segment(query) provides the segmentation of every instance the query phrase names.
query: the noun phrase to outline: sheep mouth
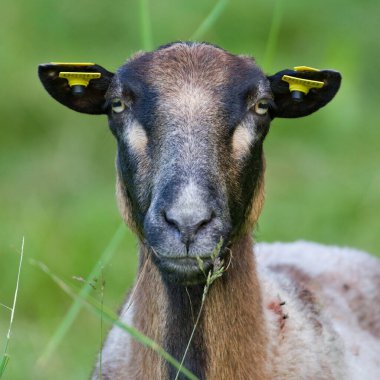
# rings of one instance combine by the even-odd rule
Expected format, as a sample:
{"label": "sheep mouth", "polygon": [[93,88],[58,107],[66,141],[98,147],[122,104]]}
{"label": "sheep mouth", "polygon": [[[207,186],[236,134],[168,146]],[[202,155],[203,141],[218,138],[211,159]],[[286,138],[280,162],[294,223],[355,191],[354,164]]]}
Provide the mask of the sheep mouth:
{"label": "sheep mouth", "polygon": [[206,283],[208,273],[213,267],[213,262],[211,257],[194,258],[192,257],[166,257],[158,256],[155,260],[160,271],[164,278],[170,282],[186,286],[204,284]]}

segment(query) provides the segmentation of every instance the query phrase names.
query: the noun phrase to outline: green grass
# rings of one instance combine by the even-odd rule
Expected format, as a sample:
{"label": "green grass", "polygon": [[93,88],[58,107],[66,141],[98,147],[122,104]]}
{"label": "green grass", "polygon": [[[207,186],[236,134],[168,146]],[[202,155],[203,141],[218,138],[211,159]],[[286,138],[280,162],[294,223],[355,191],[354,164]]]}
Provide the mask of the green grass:
{"label": "green grass", "polygon": [[139,0],[140,6],[140,31],[143,49],[147,51],[152,50],[154,46],[153,44],[153,40],[151,26],[150,15],[149,4],[149,0]]}
{"label": "green grass", "polygon": [[229,2],[229,0],[219,0],[209,14],[200,25],[196,31],[194,32],[190,38],[190,40],[194,40],[197,41],[202,40],[207,32],[211,29],[216,22],[217,21]]}
{"label": "green grass", "polygon": [[19,264],[17,275],[16,285],[14,295],[12,307],[8,307],[4,305],[3,306],[10,311],[10,315],[9,326],[6,337],[5,345],[0,364],[0,378],[3,378],[8,364],[10,360],[10,357],[8,353],[8,349],[10,344],[11,337],[13,324],[15,313],[19,287],[20,281],[21,270],[23,261],[24,249],[24,237],[22,241]]}
{"label": "green grass", "polygon": [[276,0],[275,7],[274,5],[273,15],[272,19],[265,51],[264,56],[263,62],[263,66],[268,70],[272,68],[274,63],[275,55],[279,38],[281,24],[283,16],[284,8],[283,0]]}
{"label": "green grass", "polygon": [[[150,348],[153,350],[178,370],[178,374],[183,374],[190,380],[199,380],[189,371],[183,367],[183,361],[181,364],[154,341],[131,326],[127,325],[121,321],[115,313],[105,307],[102,298],[101,303],[94,298],[88,296],[81,291],[75,291],[59,277],[53,273],[51,271],[47,266],[42,263],[36,262],[32,264],[37,266],[53,280],[66,294],[82,305],[83,305],[90,311],[94,313],[102,320],[103,319],[112,325],[117,326],[132,336],[137,341],[141,344]],[[210,285],[213,278],[210,275]]]}
{"label": "green grass", "polygon": [[83,282],[84,284],[75,300],[63,318],[60,324],[51,338],[45,349],[38,360],[38,365],[43,367],[47,365],[51,356],[55,351],[65,337],[76,318],[77,317],[82,306],[81,300],[86,299],[90,294],[94,287],[93,284],[101,277],[101,284],[103,281],[103,269],[110,261],[115,253],[116,249],[120,244],[125,234],[126,230],[124,223],[122,223],[116,231],[114,235],[94,266],[90,273]]}
{"label": "green grass", "polygon": [[[100,3],[93,7],[83,1],[52,2],[47,0],[32,2],[5,2],[2,6],[3,19],[0,25],[0,66],[3,90],[0,94],[0,173],[2,181],[0,189],[0,265],[3,270],[0,285],[0,302],[10,307],[14,292],[14,270],[20,237],[25,235],[28,257],[41,261],[69,283],[73,276],[86,278],[97,264],[99,256],[121,223],[114,201],[114,167],[115,143],[106,126],[106,118],[75,114],[60,106],[45,94],[36,76],[36,64],[56,60],[93,60],[113,71],[135,51],[175,40],[186,40],[191,36],[217,44],[233,52],[253,55],[268,73],[303,64],[314,67],[339,69],[343,74],[342,89],[333,103],[313,116],[297,120],[275,120],[265,143],[267,162],[267,200],[255,235],[257,239],[266,241],[305,239],[331,244],[348,245],[379,254],[380,238],[376,231],[380,230],[380,178],[378,169],[380,132],[380,117],[377,111],[378,101],[380,48],[377,36],[380,2],[370,0],[361,8],[352,0],[341,2],[300,3],[293,0],[283,3],[279,12],[279,0],[256,2],[237,0],[229,3],[217,19],[211,16],[223,1],[142,1]],[[10,360],[5,373],[10,380],[30,378],[63,380],[87,378],[95,361],[99,345],[100,319],[81,309],[44,368],[35,366],[72,306],[71,300],[44,275],[26,262],[22,271],[22,280],[17,303],[17,313],[9,349]],[[127,230],[110,262],[103,267],[105,280],[104,303],[116,311],[133,281],[137,265],[136,240]],[[10,312],[6,308],[0,306],[0,339],[7,336]]]}

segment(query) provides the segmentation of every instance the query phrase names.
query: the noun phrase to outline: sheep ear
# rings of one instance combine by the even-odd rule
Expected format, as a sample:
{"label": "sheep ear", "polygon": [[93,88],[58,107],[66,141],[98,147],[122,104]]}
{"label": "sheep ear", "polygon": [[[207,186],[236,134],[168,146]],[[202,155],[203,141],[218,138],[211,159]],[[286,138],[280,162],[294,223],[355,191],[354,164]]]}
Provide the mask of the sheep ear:
{"label": "sheep ear", "polygon": [[38,70],[39,77],[43,85],[49,94],[56,100],[62,104],[76,111],[91,114],[105,114],[105,94],[110,84],[114,74],[109,72],[100,66],[92,63],[49,63],[39,65]]}
{"label": "sheep ear", "polygon": [[340,86],[341,80],[341,76],[339,72],[331,70],[319,70],[301,66],[293,69],[295,70],[285,70],[268,77],[272,91],[274,96],[275,108],[271,111],[272,117],[293,118],[306,116],[316,111],[327,104],[336,94]]}

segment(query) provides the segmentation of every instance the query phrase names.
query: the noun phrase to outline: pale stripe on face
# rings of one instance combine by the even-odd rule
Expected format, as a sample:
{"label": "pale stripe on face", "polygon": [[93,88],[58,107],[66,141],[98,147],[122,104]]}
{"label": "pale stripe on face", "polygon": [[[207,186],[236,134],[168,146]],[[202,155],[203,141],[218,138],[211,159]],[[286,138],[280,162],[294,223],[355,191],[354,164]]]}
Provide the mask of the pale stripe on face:
{"label": "pale stripe on face", "polygon": [[146,133],[143,127],[135,120],[126,130],[125,135],[125,140],[131,149],[133,153],[141,157],[145,155],[147,146],[148,140]]}
{"label": "pale stripe on face", "polygon": [[236,160],[240,160],[244,158],[249,154],[251,146],[254,140],[254,135],[252,127],[250,129],[245,123],[241,123],[235,130],[233,137],[232,144],[233,152],[233,156]]}

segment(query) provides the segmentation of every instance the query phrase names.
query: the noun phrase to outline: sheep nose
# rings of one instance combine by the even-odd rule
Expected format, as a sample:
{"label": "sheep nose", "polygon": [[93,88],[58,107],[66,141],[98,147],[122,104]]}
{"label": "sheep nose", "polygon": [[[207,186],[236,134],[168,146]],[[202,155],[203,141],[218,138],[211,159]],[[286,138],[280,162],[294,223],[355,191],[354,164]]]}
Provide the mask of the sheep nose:
{"label": "sheep nose", "polygon": [[199,232],[207,227],[211,222],[214,218],[214,213],[211,209],[205,208],[200,208],[191,211],[186,209],[177,207],[168,211],[164,211],[164,217],[167,224],[173,228],[177,230],[180,235],[180,239],[187,249],[188,250],[190,245],[194,242],[196,237]]}

